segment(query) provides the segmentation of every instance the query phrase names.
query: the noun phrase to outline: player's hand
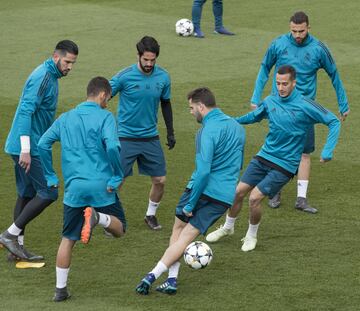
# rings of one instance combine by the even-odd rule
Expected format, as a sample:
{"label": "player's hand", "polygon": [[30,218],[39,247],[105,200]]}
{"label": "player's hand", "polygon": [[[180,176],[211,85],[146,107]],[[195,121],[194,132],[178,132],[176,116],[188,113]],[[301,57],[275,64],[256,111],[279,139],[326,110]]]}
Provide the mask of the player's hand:
{"label": "player's hand", "polygon": [[349,115],[350,111],[350,109],[345,112],[343,113],[340,113],[340,119],[341,121],[345,121],[347,116]]}
{"label": "player's hand", "polygon": [[188,217],[192,217],[193,216],[192,212],[188,212],[184,210],[186,209],[183,209],[183,214]]}
{"label": "player's hand", "polygon": [[30,153],[20,153],[20,155],[18,163],[24,170],[25,168],[25,173],[28,173],[30,169],[31,165],[31,157]]}
{"label": "player's hand", "polygon": [[252,104],[249,106],[251,106],[251,110],[255,110],[258,106],[254,103],[250,103]]}
{"label": "player's hand", "polygon": [[331,161],[331,159],[326,159],[320,158],[320,162],[323,163],[325,163]]}
{"label": "player's hand", "polygon": [[112,193],[114,190],[115,189],[111,187],[107,187],[107,192]]}
{"label": "player's hand", "polygon": [[167,145],[169,150],[173,149],[176,143],[176,140],[174,135],[167,135],[167,141],[166,145]]}

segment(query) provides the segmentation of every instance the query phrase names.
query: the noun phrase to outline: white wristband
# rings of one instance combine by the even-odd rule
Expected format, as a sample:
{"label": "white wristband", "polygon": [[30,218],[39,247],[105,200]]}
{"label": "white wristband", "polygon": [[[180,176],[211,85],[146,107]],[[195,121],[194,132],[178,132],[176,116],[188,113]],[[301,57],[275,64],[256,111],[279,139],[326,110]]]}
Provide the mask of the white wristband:
{"label": "white wristband", "polygon": [[21,149],[21,153],[30,153],[30,137],[28,136],[20,136]]}

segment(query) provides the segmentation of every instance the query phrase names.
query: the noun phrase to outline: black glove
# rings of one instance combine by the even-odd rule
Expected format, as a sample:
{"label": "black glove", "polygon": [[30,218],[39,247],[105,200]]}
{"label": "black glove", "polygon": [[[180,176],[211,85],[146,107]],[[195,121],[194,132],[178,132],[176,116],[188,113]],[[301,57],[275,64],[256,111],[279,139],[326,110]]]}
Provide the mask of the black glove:
{"label": "black glove", "polygon": [[167,135],[167,141],[166,145],[167,145],[169,150],[173,149],[176,143],[176,140],[174,135],[173,134],[171,135]]}

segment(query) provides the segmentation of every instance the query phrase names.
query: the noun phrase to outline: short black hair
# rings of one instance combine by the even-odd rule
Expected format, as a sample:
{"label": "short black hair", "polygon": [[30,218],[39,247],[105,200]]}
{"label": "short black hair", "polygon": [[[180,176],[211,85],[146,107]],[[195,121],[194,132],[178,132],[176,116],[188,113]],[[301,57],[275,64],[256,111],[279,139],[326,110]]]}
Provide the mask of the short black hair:
{"label": "short black hair", "polygon": [[290,74],[290,77],[292,81],[296,79],[296,72],[295,68],[289,65],[284,65],[279,67],[277,73],[281,75],[288,74]]}
{"label": "short black hair", "polygon": [[307,15],[303,12],[301,11],[297,11],[299,12],[295,12],[293,16],[291,16],[290,21],[291,22],[298,25],[301,24],[306,23],[306,25],[309,25],[309,19]]}
{"label": "short black hair", "polygon": [[216,102],[214,94],[211,92],[209,88],[205,87],[201,87],[193,90],[188,93],[187,98],[189,101],[190,99],[192,103],[200,103],[200,102],[206,106],[207,107],[214,107],[216,106]]}
{"label": "short black hair", "polygon": [[146,52],[151,52],[156,54],[156,57],[158,57],[160,52],[160,46],[156,40],[156,39],[150,36],[144,36],[136,45],[137,50],[140,57]]}
{"label": "short black hair", "polygon": [[104,92],[108,95],[111,94],[112,90],[108,80],[106,78],[99,76],[97,76],[90,80],[87,87],[87,97],[96,97],[100,92]]}
{"label": "short black hair", "polygon": [[76,55],[78,55],[79,51],[78,46],[73,41],[69,40],[63,40],[58,42],[55,48],[55,51],[57,51],[61,54],[65,55],[66,53],[70,53]]}

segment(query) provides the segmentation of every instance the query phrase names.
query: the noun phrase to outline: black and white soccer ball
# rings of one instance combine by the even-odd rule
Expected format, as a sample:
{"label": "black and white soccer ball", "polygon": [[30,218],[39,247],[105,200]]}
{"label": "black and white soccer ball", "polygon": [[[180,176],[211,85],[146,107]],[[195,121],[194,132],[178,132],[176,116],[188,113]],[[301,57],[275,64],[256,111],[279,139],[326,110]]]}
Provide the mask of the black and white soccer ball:
{"label": "black and white soccer ball", "polygon": [[177,21],[175,27],[176,33],[181,36],[187,37],[192,35],[194,30],[194,26],[191,20],[184,18]]}
{"label": "black and white soccer ball", "polygon": [[184,252],[184,260],[187,265],[195,270],[202,269],[208,266],[212,260],[213,256],[212,250],[211,249],[206,243],[199,241],[195,241],[188,245]]}

